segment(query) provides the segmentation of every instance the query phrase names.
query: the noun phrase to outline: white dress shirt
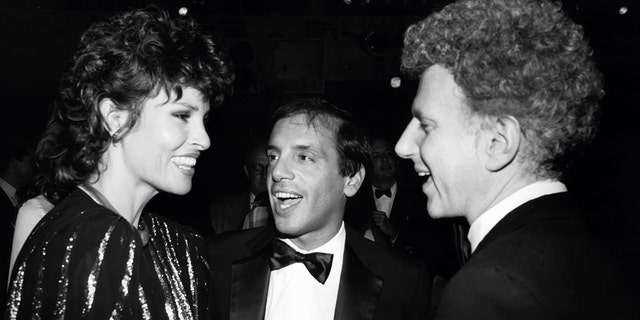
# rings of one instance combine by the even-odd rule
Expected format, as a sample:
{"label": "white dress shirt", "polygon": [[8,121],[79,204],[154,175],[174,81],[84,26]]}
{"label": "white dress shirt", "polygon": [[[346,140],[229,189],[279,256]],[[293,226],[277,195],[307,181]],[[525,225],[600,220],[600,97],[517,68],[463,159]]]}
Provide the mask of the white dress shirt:
{"label": "white dress shirt", "polygon": [[[375,192],[376,188],[372,185],[372,190],[371,194],[375,201],[376,210],[384,212],[389,219],[390,213],[393,207],[393,205],[397,192],[397,181],[390,189],[391,193],[391,197],[387,197],[386,195],[382,195],[379,199],[375,197]],[[375,240],[370,227],[368,227],[364,234],[364,237],[370,240],[375,241]]]}
{"label": "white dress shirt", "polygon": [[242,229],[247,229],[259,227],[266,225],[268,221],[270,214],[266,206],[257,206],[253,207],[253,203],[256,197],[254,194],[250,192],[250,205],[251,209],[249,213],[246,214],[243,223]]}
{"label": "white dress shirt", "polygon": [[520,189],[498,203],[479,216],[471,225],[469,230],[468,237],[471,247],[472,254],[479,244],[495,225],[505,217],[509,213],[521,205],[529,201],[543,196],[567,191],[566,186],[561,182],[554,180],[544,180],[535,182]]}
{"label": "white dress shirt", "polygon": [[376,188],[372,186],[372,194],[374,198],[377,210],[385,212],[388,218],[390,215],[390,213],[393,207],[394,200],[396,196],[397,190],[397,183],[394,183],[390,189],[391,193],[391,197],[387,197],[386,195],[382,195],[379,199],[375,197],[375,192]]}
{"label": "white dress shirt", "polygon": [[302,263],[295,263],[278,270],[271,271],[269,283],[266,307],[265,320],[329,320],[334,318],[340,279],[342,268],[343,256],[346,240],[346,231],[343,223],[337,234],[329,241],[316,249],[309,251],[300,249],[288,239],[280,239],[296,250],[304,254],[315,252],[329,253],[333,255],[331,270],[324,286],[313,277]]}

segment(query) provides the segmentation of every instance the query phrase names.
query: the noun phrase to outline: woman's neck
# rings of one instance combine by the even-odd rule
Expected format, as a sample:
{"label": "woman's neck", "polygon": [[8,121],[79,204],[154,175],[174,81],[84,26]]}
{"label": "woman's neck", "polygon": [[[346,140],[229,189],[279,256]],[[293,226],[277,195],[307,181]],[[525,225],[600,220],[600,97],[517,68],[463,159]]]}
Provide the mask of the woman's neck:
{"label": "woman's neck", "polygon": [[107,170],[98,177],[93,177],[83,184],[81,186],[85,192],[89,193],[96,202],[122,216],[134,226],[137,227],[141,214],[148,201],[158,192],[154,189],[144,191],[141,187],[136,188],[135,184],[125,179],[117,179],[108,175]]}

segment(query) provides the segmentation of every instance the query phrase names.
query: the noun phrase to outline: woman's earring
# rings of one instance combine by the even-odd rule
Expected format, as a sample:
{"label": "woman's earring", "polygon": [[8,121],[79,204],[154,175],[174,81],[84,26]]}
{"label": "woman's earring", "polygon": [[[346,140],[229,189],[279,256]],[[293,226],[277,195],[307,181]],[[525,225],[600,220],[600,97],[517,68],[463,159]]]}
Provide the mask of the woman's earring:
{"label": "woman's earring", "polygon": [[119,143],[120,138],[121,138],[119,134],[118,133],[114,133],[111,137],[112,141],[112,145],[113,144],[115,145],[118,141]]}

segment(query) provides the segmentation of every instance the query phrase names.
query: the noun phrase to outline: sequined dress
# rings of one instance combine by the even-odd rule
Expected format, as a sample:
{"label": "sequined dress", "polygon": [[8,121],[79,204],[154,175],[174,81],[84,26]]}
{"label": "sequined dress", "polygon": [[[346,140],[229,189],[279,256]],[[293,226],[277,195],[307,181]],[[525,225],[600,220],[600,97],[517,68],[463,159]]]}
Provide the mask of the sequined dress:
{"label": "sequined dress", "polygon": [[5,319],[207,319],[206,286],[208,273],[206,263],[200,253],[201,237],[173,222],[151,213],[144,213],[140,221],[150,232],[151,238],[145,246],[139,231],[121,216],[96,203],[83,190],[77,189],[62,201],[37,224],[18,256],[11,278]]}

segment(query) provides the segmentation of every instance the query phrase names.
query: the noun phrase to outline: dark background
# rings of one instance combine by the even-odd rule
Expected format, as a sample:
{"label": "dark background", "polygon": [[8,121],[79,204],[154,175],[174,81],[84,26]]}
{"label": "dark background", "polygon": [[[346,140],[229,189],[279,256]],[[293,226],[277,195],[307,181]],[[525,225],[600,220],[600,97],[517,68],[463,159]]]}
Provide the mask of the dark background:
{"label": "dark background", "polygon": [[[213,145],[199,161],[193,191],[187,196],[158,195],[148,207],[209,234],[206,208],[212,197],[246,188],[241,166],[244,143],[250,131],[261,132],[267,131],[269,111],[281,101],[297,96],[321,96],[352,111],[369,130],[383,130],[396,139],[410,117],[409,110],[416,88],[416,82],[399,74],[399,59],[404,29],[450,1],[440,0],[268,0],[123,1],[89,0],[5,0],[0,6],[0,67],[2,78],[0,116],[5,141],[19,135],[36,136],[44,125],[57,82],[81,32],[93,22],[104,19],[115,12],[154,3],[175,14],[182,5],[228,50],[236,66],[236,94],[215,112],[209,130]],[[593,48],[597,62],[605,77],[606,94],[601,130],[595,142],[575,169],[565,180],[569,187],[579,196],[593,227],[620,260],[632,284],[640,289],[640,216],[640,142],[637,123],[640,115],[638,77],[639,72],[640,8],[634,0],[564,0],[563,7],[574,19],[582,24]],[[401,88],[390,88],[389,81],[392,76],[402,76]],[[405,169],[411,165],[403,163]]]}

